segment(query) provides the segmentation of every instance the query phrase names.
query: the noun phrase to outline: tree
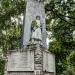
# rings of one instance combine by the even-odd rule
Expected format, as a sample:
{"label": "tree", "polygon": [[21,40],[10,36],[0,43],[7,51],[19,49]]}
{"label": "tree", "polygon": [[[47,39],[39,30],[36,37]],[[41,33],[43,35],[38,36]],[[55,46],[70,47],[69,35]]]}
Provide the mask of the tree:
{"label": "tree", "polygon": [[[72,72],[71,74],[70,73],[65,75],[69,75],[73,75],[72,73],[73,73],[72,71],[71,68],[68,70],[67,66],[69,66],[69,64],[67,62],[66,58],[70,56],[68,55],[72,54],[70,53],[75,50],[75,41],[73,41],[73,39],[72,34],[75,29],[74,23],[75,17],[75,13],[74,4],[75,4],[73,0],[51,0],[46,6],[47,21],[46,19],[47,26],[47,30],[51,31],[52,33],[52,38],[55,38],[55,41],[54,39],[51,43],[50,41],[49,51],[53,52],[55,54],[56,58],[56,65],[57,75],[62,75],[62,74],[64,75],[65,74],[64,71],[68,72],[69,71]],[[73,60],[75,59],[70,58]],[[73,65],[73,63],[70,64]]]}
{"label": "tree", "polygon": [[3,75],[4,73],[4,68],[5,60],[4,60],[2,55],[4,54],[5,55],[7,51],[7,50],[11,50],[19,47],[19,43],[20,41],[19,40],[21,36],[20,35],[22,25],[19,23],[21,13],[22,15],[23,13],[25,8],[25,4],[26,4],[24,0],[0,0],[0,51],[1,55],[0,58],[1,56],[0,61],[0,75]]}
{"label": "tree", "polygon": [[[47,17],[46,18],[46,22],[47,26],[46,24],[47,31],[53,32],[52,33],[52,37],[50,37],[56,39],[54,40],[51,42],[50,41],[49,51],[53,52],[56,56],[56,67],[57,73],[55,74],[59,75],[64,74],[69,75],[73,75],[73,74],[75,70],[72,70],[71,71],[71,66],[72,68],[73,69],[75,68],[74,65],[74,55],[75,53],[73,53],[73,56],[71,56],[72,52],[74,52],[75,46],[75,41],[73,41],[72,34],[75,29],[75,20],[74,22],[75,18],[75,4],[74,0],[48,0],[50,1],[46,4],[45,9]],[[11,50],[19,47],[19,45],[20,41],[19,41],[21,37],[20,35],[22,26],[19,22],[20,18],[20,15],[24,13],[26,2],[23,0],[0,0],[0,50],[3,50],[1,51],[4,55],[6,52],[6,51],[11,49]],[[4,71],[4,66],[3,66],[5,63],[2,57],[0,60],[0,67],[1,65],[0,71],[0,75],[3,75]],[[70,67],[69,69],[67,68]],[[68,73],[70,74],[67,74]]]}

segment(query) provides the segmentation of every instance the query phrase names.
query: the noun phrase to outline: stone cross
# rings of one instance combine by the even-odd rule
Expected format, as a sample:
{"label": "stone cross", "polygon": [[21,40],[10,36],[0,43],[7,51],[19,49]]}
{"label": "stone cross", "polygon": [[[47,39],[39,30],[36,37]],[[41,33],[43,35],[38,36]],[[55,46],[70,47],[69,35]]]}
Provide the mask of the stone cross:
{"label": "stone cross", "polygon": [[[32,21],[36,20],[37,23],[36,17],[39,16],[40,18],[40,22],[42,31],[40,35],[39,33],[39,37],[41,35],[40,39],[43,45],[43,47],[47,48],[46,47],[46,31],[45,18],[45,13],[44,4],[44,0],[27,0],[26,13],[25,14],[24,25],[24,29],[22,43],[22,47],[24,47],[24,48],[29,44],[31,37],[32,32],[31,31],[31,25]],[[39,28],[39,30],[40,30],[40,29]],[[39,32],[40,34],[40,31]]]}

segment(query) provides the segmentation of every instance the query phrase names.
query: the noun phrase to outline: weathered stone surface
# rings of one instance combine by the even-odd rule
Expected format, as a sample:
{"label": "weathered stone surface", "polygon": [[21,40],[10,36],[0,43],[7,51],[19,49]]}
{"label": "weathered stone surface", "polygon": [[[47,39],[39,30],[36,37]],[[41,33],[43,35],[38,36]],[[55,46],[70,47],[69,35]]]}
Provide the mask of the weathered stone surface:
{"label": "weathered stone surface", "polygon": [[36,0],[34,1],[38,1],[41,2],[46,0]]}
{"label": "weathered stone surface", "polygon": [[27,0],[27,3],[25,17],[24,27],[23,40],[23,45],[26,49],[26,46],[29,42],[31,34],[31,25],[32,21],[36,19],[36,16],[40,16],[40,19],[42,27],[42,42],[44,47],[46,47],[46,31],[45,18],[45,14],[44,3],[43,2],[39,2],[36,0]]}
{"label": "weathered stone surface", "polygon": [[33,71],[34,69],[34,52],[33,51],[31,52],[32,51],[27,51],[23,52],[17,51],[19,52],[13,52],[9,54],[8,55],[8,60],[7,67],[7,71]]}
{"label": "weathered stone surface", "polygon": [[32,72],[8,72],[8,74],[6,75],[34,75],[34,73]]}
{"label": "weathered stone surface", "polygon": [[44,75],[54,75],[56,74],[52,73],[44,72]]}
{"label": "weathered stone surface", "polygon": [[[8,58],[7,66],[7,70],[5,74],[6,75],[36,75],[34,74],[39,75],[55,75],[55,56],[49,52],[45,50],[44,49],[41,45],[30,45],[25,49],[27,50],[23,49],[14,50],[8,53],[8,57],[7,60]],[[37,56],[38,54],[39,56],[40,57]]]}
{"label": "weathered stone surface", "polygon": [[[35,70],[39,70],[42,71],[43,69],[43,50],[42,50],[40,45],[38,44],[37,43],[36,48],[34,54],[35,58],[34,56],[34,63],[35,61],[34,66]],[[38,75],[38,74],[37,73],[37,75]]]}
{"label": "weathered stone surface", "polygon": [[[46,32],[45,17],[45,13],[44,4],[44,0],[26,0],[27,2],[26,10],[25,14],[24,25],[24,29],[23,38],[22,45],[23,49],[13,50],[9,52],[8,51],[7,57],[7,61],[8,59],[6,66],[6,68],[5,75],[55,75],[55,58],[53,54],[52,56],[52,54],[48,52],[46,45]],[[31,26],[32,20],[33,22],[36,18],[36,16],[39,16],[40,18],[40,25],[42,25],[41,34],[42,32],[42,38],[41,42],[43,43],[32,44],[30,41],[31,33]]]}
{"label": "weathered stone surface", "polygon": [[55,73],[55,56],[49,52],[47,51],[43,51],[43,71],[51,72]]}

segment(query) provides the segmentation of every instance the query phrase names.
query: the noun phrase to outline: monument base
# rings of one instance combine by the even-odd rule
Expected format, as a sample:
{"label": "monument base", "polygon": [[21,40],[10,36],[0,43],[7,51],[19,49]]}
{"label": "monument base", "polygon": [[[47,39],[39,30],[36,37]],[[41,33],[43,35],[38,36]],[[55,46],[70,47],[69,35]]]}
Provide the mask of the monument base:
{"label": "monument base", "polygon": [[5,75],[55,75],[55,56],[49,52],[44,48],[40,45],[28,45],[27,48],[23,49],[25,48],[22,49],[12,50],[8,52],[7,53],[7,59]]}

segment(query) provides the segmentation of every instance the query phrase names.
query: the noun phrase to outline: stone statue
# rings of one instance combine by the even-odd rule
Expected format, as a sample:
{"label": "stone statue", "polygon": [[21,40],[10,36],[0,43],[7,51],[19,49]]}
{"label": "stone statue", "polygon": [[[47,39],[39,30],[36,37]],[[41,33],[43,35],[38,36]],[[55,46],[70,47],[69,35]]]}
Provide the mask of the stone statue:
{"label": "stone statue", "polygon": [[35,0],[41,2],[46,0]]}
{"label": "stone statue", "polygon": [[37,43],[41,42],[42,38],[42,36],[41,32],[42,32],[41,28],[40,17],[38,16],[36,16],[36,20],[32,21],[31,28],[31,37],[32,43]]}

